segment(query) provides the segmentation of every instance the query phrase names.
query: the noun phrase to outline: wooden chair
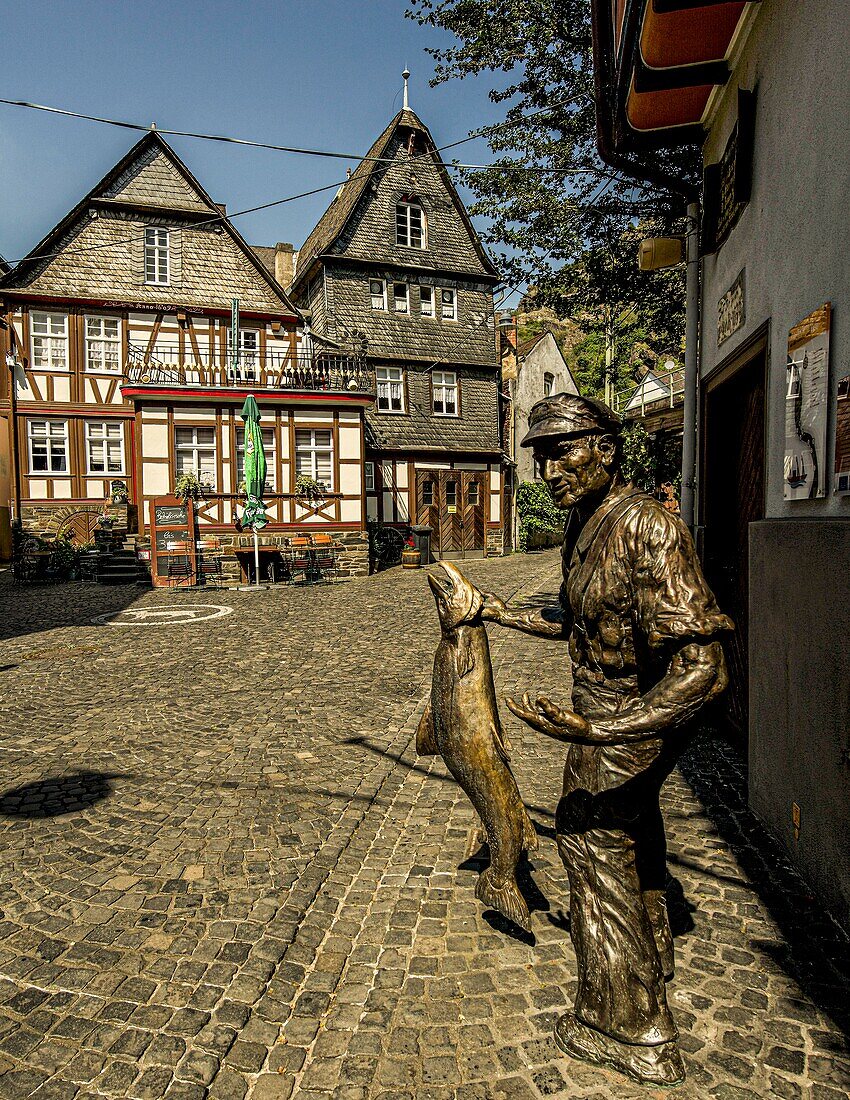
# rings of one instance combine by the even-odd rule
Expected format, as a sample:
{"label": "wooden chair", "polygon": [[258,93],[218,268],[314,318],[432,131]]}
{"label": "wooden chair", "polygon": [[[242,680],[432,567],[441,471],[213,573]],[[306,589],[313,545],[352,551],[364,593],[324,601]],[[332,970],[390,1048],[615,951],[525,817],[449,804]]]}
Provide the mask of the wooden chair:
{"label": "wooden chair", "polygon": [[189,544],[184,541],[176,541],[168,544],[168,550],[167,575],[169,579],[179,583],[182,578],[191,582],[193,576],[192,563]]}
{"label": "wooden chair", "polygon": [[328,542],[319,544],[314,551],[314,565],[320,579],[324,579],[326,583],[331,583],[332,578],[337,574],[336,551],[328,537]]}
{"label": "wooden chair", "polygon": [[201,583],[215,587],[221,587],[223,583],[223,557],[221,553],[221,541],[216,537],[203,538],[197,545],[198,553],[198,573]]}

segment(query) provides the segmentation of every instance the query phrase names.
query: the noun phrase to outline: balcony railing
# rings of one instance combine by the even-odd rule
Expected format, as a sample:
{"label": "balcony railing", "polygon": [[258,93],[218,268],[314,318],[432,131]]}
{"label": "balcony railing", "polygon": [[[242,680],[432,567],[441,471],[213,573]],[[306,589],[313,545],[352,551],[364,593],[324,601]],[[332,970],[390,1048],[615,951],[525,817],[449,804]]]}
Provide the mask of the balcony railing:
{"label": "balcony railing", "polygon": [[171,387],[303,391],[335,391],[353,393],[373,393],[375,388],[364,358],[341,355],[298,356],[284,351],[241,351],[238,363],[206,360],[189,349],[157,343],[153,354],[130,343],[124,373],[125,384],[133,385]]}

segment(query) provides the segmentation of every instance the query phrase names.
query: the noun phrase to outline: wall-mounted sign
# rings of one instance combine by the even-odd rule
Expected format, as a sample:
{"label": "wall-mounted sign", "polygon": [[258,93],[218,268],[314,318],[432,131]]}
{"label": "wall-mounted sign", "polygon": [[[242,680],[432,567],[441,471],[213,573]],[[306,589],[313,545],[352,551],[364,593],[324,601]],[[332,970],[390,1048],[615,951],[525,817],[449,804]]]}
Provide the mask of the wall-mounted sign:
{"label": "wall-mounted sign", "polygon": [[717,339],[718,347],[736,332],[743,327],[746,319],[745,300],[745,269],[742,269],[736,280],[727,292],[719,299],[717,309]]}
{"label": "wall-mounted sign", "polygon": [[789,500],[812,499],[826,495],[826,476],[825,453],[827,429],[829,382],[829,351],[831,307],[828,302],[789,331],[786,379],[784,478],[784,499]]}
{"label": "wall-mounted sign", "polygon": [[850,374],[839,379],[837,390],[836,411],[835,474],[834,493],[839,494],[850,494]]}

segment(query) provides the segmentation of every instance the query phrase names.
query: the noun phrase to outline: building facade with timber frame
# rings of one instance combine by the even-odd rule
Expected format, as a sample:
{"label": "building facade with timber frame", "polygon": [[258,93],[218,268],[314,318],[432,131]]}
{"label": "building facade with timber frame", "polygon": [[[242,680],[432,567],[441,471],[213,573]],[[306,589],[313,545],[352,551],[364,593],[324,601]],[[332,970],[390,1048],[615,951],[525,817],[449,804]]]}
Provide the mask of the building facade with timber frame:
{"label": "building facade with timber frame", "polygon": [[[126,483],[131,527],[144,534],[151,500],[170,494],[181,471],[196,471],[207,488],[198,508],[199,531],[233,533],[242,476],[244,430],[239,414],[246,394],[254,393],[260,406],[268,460],[267,498],[270,526],[263,534],[322,530],[365,546],[365,413],[375,389],[362,358],[315,348],[285,290],[167,143],[154,131],[143,138],[0,283],[6,363],[0,412],[7,437],[13,510],[26,528],[50,534],[64,531],[84,542],[115,481]],[[321,500],[307,501],[294,495],[299,473],[325,485]],[[233,299],[238,300],[238,333],[232,331]]]}
{"label": "building facade with timber frame", "polygon": [[432,550],[441,557],[479,556],[503,551],[504,469],[499,414],[499,372],[492,292],[499,278],[440,159],[430,132],[415,114],[406,107],[394,117],[334,199],[299,252],[291,294],[298,307],[308,313],[312,333],[337,354],[365,355],[376,384],[376,401],[366,409],[366,506],[370,519],[394,525],[427,524],[432,528]]}

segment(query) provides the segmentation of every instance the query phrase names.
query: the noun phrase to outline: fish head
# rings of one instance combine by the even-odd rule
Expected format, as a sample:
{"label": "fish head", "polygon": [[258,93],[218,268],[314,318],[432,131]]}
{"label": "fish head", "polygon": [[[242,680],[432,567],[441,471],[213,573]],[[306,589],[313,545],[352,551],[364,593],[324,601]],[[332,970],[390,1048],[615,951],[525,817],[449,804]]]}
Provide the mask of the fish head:
{"label": "fish head", "polygon": [[447,629],[454,629],[475,619],[482,607],[483,597],[480,591],[450,562],[440,561],[438,565],[443,574],[428,573],[428,582],[434,595],[441,626]]}

